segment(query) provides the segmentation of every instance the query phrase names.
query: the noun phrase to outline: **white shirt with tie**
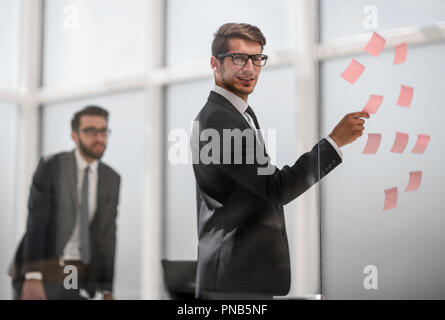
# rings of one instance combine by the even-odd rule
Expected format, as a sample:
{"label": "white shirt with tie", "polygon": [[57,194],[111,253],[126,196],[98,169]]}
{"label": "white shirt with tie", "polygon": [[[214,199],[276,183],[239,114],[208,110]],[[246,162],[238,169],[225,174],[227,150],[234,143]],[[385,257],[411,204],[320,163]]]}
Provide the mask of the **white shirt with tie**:
{"label": "white shirt with tie", "polygon": [[[90,164],[82,157],[78,149],[75,149],[75,156],[77,171],[77,207],[79,207],[81,203],[81,190],[86,167],[89,166],[90,168],[88,176],[88,187],[89,223],[91,223],[97,208],[97,197],[98,175],[98,167],[99,161],[96,160]],[[80,216],[77,209],[76,211],[76,223],[72,234],[63,251],[63,256],[59,258],[62,265],[64,261],[70,260],[71,261],[81,261],[80,248]],[[29,272],[24,275],[26,280],[34,279],[38,280],[42,280],[42,276],[41,272]]]}
{"label": "white shirt with tie", "polygon": [[[219,86],[215,85],[212,91],[213,91],[221,95],[229,101],[241,114],[247,121],[256,134],[258,135],[256,128],[253,121],[246,111],[249,106],[244,100],[235,94]],[[326,139],[334,148],[342,159],[343,153],[335,142],[327,135]]]}
{"label": "white shirt with tie", "polygon": [[[96,160],[90,164],[81,156],[79,151],[76,148],[75,154],[77,169],[77,206],[80,206],[82,200],[80,196],[81,194],[83,180],[85,169],[89,166],[90,168],[88,176],[88,203],[89,223],[91,223],[97,208],[97,191],[98,175],[97,170],[99,161]],[[63,251],[63,260],[81,260],[80,249],[79,251],[80,241],[79,237],[80,233],[80,215],[77,213],[76,219],[76,223],[72,234]]]}

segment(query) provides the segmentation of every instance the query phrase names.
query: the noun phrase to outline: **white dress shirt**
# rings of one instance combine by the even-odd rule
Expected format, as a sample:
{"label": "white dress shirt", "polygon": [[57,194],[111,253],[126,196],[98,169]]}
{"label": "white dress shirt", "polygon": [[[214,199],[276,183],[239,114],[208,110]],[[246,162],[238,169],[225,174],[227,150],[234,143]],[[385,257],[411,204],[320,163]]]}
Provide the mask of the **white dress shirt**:
{"label": "white dress shirt", "polygon": [[[241,98],[232,92],[231,92],[226,89],[219,86],[215,85],[212,91],[213,91],[221,95],[229,101],[243,116],[248,122],[251,127],[257,135],[257,131],[253,121],[250,117],[246,112],[247,107],[250,105]],[[326,139],[334,148],[342,159],[343,153],[335,142],[327,135]]]}
{"label": "white dress shirt", "polygon": [[258,136],[257,128],[256,128],[254,123],[253,121],[246,111],[249,106],[247,102],[246,102],[241,98],[235,94],[219,86],[215,85],[215,87],[211,90],[221,95],[229,101],[241,114],[247,121],[250,126],[254,131],[256,136]]}

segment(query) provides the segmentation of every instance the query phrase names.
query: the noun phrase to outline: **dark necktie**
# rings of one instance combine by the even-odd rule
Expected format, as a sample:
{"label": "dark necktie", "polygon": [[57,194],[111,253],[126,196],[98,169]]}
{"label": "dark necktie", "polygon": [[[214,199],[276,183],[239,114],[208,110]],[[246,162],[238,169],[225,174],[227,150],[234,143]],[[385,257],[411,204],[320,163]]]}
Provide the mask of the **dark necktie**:
{"label": "dark necktie", "polygon": [[264,140],[262,135],[258,121],[255,114],[250,106],[248,106],[245,112],[251,117],[257,130],[257,134],[260,141],[263,146],[265,146]]}
{"label": "dark necktie", "polygon": [[88,165],[85,169],[83,179],[81,193],[80,216],[80,251],[81,259],[84,263],[88,264],[90,257],[90,245],[89,222],[89,205],[88,201],[89,195],[89,173],[90,169]]}

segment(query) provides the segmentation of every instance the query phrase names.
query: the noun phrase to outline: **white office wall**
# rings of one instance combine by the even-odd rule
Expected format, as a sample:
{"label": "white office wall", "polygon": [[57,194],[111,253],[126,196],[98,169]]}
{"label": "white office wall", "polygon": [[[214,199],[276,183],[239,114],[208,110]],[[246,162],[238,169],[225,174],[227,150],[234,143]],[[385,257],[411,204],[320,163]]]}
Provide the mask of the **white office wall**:
{"label": "white office wall", "polygon": [[74,145],[70,136],[71,131],[70,122],[74,113],[87,105],[96,104],[110,111],[109,127],[112,131],[108,141],[108,146],[102,160],[109,165],[121,175],[121,184],[117,231],[117,241],[115,287],[116,299],[140,299],[141,295],[141,271],[141,239],[144,228],[142,223],[144,190],[144,171],[146,160],[150,155],[144,154],[145,132],[145,108],[146,98],[144,92],[131,92],[109,96],[97,97],[48,105],[43,107],[42,114],[42,142],[43,147],[42,154],[46,155],[74,149]]}
{"label": "white office wall", "polygon": [[[343,148],[344,155],[343,163],[321,183],[322,226],[322,288],[324,297],[332,299],[445,299],[445,253],[443,249],[445,219],[442,198],[445,175],[442,169],[444,155],[443,142],[445,138],[445,130],[442,122],[445,85],[442,79],[445,71],[443,60],[445,43],[408,47],[407,63],[392,66],[394,50],[386,51],[376,58],[366,54],[354,56],[367,67],[360,79],[353,86],[339,77],[350,61],[351,56],[321,63],[321,131],[326,134],[330,129],[327,123],[340,120],[346,113],[362,110],[371,94],[384,95],[383,103],[378,112],[366,121],[364,135],[352,144]],[[414,87],[414,95],[410,109],[396,105],[401,83]],[[363,285],[365,277],[364,268],[368,265],[375,265],[378,271],[378,290],[366,290]],[[382,142],[376,155],[362,155],[369,133],[382,133]],[[390,153],[396,131],[409,133],[409,141],[404,154]],[[398,208],[383,212],[385,196],[383,190],[398,186]],[[419,133],[431,135],[431,141],[424,154],[410,154]],[[421,185],[418,191],[405,192],[409,177],[409,171],[423,171]]]}

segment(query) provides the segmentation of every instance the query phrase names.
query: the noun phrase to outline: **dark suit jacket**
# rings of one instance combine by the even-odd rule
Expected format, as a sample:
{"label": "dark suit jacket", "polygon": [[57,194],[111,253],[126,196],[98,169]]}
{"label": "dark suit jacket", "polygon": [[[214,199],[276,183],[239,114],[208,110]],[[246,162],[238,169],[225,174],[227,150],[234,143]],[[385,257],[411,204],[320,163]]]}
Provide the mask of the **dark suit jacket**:
{"label": "dark suit jacket", "polygon": [[[283,210],[283,206],[298,197],[320,179],[341,163],[341,159],[336,151],[328,141],[323,139],[309,152],[305,153],[291,166],[285,166],[280,170],[274,167],[268,162],[262,165],[259,160],[250,165],[246,160],[249,153],[254,151],[255,157],[259,148],[263,148],[261,144],[255,144],[255,150],[250,149],[246,143],[242,144],[243,160],[242,164],[223,164],[222,160],[217,163],[206,164],[196,159],[208,141],[198,141],[201,133],[204,129],[214,129],[223,137],[223,129],[250,129],[249,124],[230,102],[222,96],[212,91],[206,104],[197,116],[192,136],[192,154],[195,160],[193,166],[197,186],[198,238],[199,236],[196,293],[197,298],[209,296],[214,293],[269,295],[286,295],[290,287],[290,267],[289,252]],[[272,167],[270,175],[258,175],[258,169],[267,166]],[[267,155],[264,149],[260,151]]]}
{"label": "dark suit jacket", "polygon": [[[9,272],[10,276],[16,281],[22,281],[25,273],[33,271],[40,271],[45,263],[51,259],[57,259],[63,255],[63,249],[70,238],[74,228],[76,220],[77,186],[77,169],[74,151],[57,154],[45,159],[41,159],[34,175],[29,197],[27,230],[17,250]],[[86,278],[86,282],[92,287],[87,289],[99,289],[112,291],[114,268],[116,237],[116,221],[120,182],[120,177],[115,171],[100,161],[98,169],[97,209],[90,225],[91,257]]]}

